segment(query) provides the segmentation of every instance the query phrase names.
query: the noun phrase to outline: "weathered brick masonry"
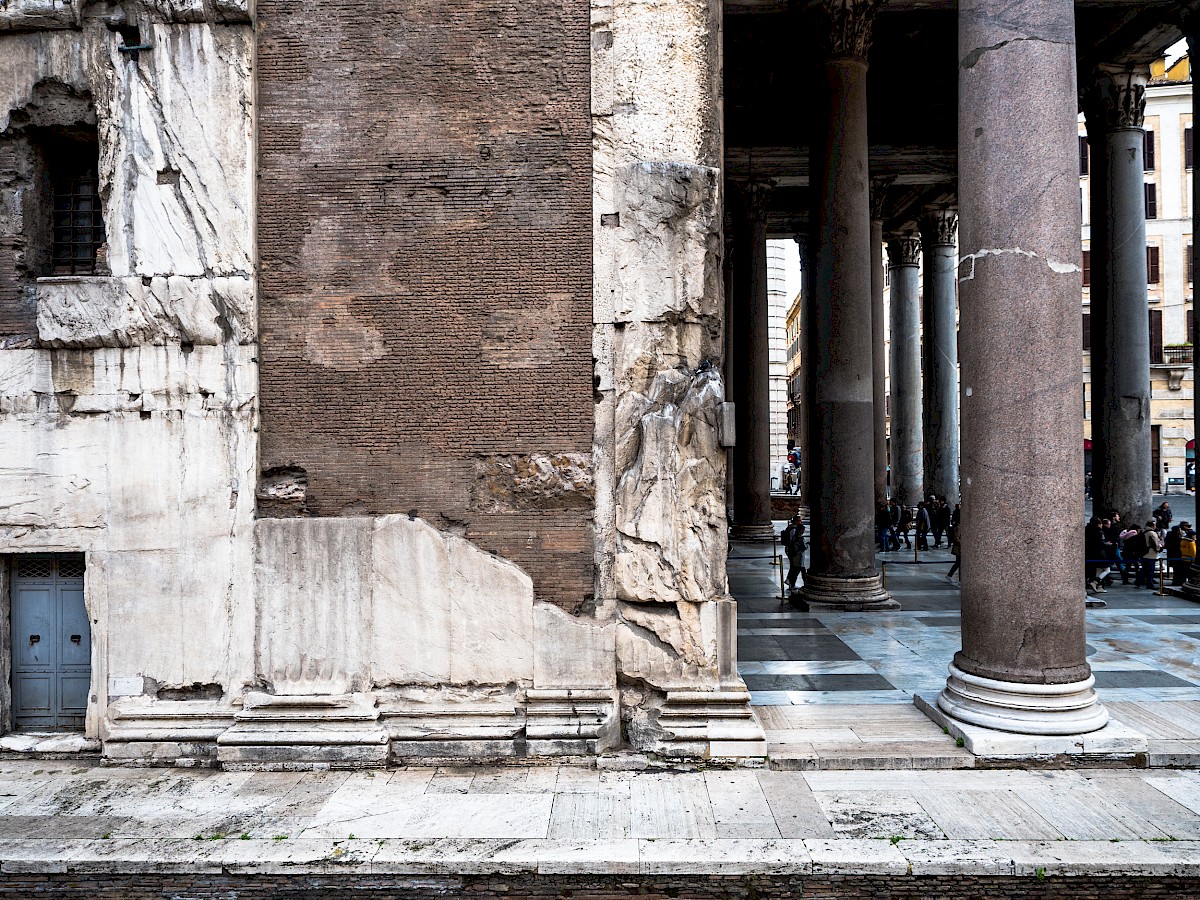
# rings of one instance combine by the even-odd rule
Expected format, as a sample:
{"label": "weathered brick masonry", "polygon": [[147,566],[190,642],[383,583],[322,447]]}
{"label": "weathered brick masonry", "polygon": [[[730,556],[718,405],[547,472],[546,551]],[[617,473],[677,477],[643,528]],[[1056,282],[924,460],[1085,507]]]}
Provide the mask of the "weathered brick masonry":
{"label": "weathered brick masonry", "polygon": [[[589,13],[587,0],[339,2],[264,0],[258,4],[259,183],[262,469],[302,469],[308,484],[293,513],[330,516],[412,512],[517,563],[533,576],[537,596],[571,609],[585,603],[593,591],[590,488],[523,491],[495,481],[495,458],[522,463],[559,454],[590,454],[593,428],[591,333],[591,171]],[[280,515],[280,504],[267,504],[259,514]]]}

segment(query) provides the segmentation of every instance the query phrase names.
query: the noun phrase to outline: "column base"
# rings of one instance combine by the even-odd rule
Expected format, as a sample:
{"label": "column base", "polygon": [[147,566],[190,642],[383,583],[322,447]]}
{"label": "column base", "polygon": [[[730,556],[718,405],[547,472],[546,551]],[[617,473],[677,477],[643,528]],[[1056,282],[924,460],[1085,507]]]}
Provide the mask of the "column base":
{"label": "column base", "polygon": [[731,539],[736,541],[759,542],[773,541],[775,534],[774,526],[769,523],[764,525],[733,525]]}
{"label": "column base", "polygon": [[900,604],[884,589],[881,575],[861,576],[829,576],[810,573],[805,577],[803,588],[791,596],[791,604],[804,611],[881,611],[900,610]]}
{"label": "column base", "polygon": [[996,680],[966,673],[951,662],[947,684],[936,701],[939,709],[958,721],[995,730],[1026,735],[1063,736],[1086,734],[1103,728],[1109,720],[1109,713],[1099,702],[1094,689],[1094,675],[1078,682],[1063,684],[1032,684]]}
{"label": "column base", "polygon": [[952,737],[965,749],[978,758],[1009,761],[1057,758],[1066,758],[1074,760],[1135,760],[1147,754],[1149,742],[1143,734],[1113,718],[1099,730],[1074,735],[1045,735],[1019,734],[965,723],[946,714],[930,699],[918,695],[914,697],[914,705]]}

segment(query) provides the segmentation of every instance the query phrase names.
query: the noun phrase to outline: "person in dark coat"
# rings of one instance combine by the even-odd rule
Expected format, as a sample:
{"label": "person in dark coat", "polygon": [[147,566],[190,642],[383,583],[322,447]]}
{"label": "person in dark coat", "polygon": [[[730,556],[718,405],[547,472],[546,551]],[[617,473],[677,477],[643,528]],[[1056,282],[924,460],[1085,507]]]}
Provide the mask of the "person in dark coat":
{"label": "person in dark coat", "polygon": [[1089,521],[1085,529],[1085,574],[1086,590],[1095,593],[1102,593],[1106,592],[1097,579],[1098,568],[1103,564],[1104,554],[1104,536],[1101,526],[1101,520],[1097,517],[1093,516]]}

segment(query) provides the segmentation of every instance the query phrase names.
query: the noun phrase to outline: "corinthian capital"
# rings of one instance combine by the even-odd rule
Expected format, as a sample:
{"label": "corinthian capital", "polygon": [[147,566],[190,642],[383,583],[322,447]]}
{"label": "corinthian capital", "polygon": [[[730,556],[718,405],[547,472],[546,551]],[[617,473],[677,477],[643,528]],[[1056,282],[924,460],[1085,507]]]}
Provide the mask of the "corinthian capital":
{"label": "corinthian capital", "polygon": [[921,250],[921,242],[916,234],[896,235],[889,238],[887,245],[889,263],[890,267],[909,266],[915,266],[919,265]]}
{"label": "corinthian capital", "polygon": [[954,246],[956,242],[958,219],[956,210],[948,208],[932,208],[927,210],[920,220],[920,225],[923,243],[928,246]]}
{"label": "corinthian capital", "polygon": [[765,217],[771,194],[775,186],[775,182],[769,179],[759,178],[753,178],[738,185],[742,209],[746,217],[752,221],[762,221]]}
{"label": "corinthian capital", "polygon": [[821,0],[819,7],[822,28],[826,31],[822,36],[827,57],[832,59],[843,58],[866,60],[871,43],[872,25],[875,14],[882,0]]}
{"label": "corinthian capital", "polygon": [[1146,96],[1146,89],[1150,76],[1149,67],[1144,65],[1101,65],[1096,68],[1091,85],[1085,94],[1085,109],[1090,123],[1093,118],[1106,129],[1139,128],[1143,127]]}

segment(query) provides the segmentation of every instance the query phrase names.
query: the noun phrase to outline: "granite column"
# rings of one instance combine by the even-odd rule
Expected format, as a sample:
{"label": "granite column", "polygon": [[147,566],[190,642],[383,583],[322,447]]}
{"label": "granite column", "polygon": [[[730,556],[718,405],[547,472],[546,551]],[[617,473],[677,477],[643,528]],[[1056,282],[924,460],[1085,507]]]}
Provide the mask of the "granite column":
{"label": "granite column", "polygon": [[[1081,344],[1076,61],[1073,0],[1014,0],[998,18],[992,0],[959,0],[959,194],[971,201],[961,206],[959,278],[962,322],[962,648],[955,656],[937,706],[953,720],[988,729],[1036,735],[1074,735],[1101,729],[1109,716],[1096,697],[1086,655],[1084,606],[1080,594],[1083,553],[1082,430],[1078,371],[1063,362],[1077,358]],[[1022,527],[997,527],[1018,516]]]}
{"label": "granite column", "polygon": [[959,498],[959,385],[956,271],[956,238],[958,219],[956,212],[949,209],[930,209],[921,220],[924,276],[922,362],[923,373],[924,491],[926,496],[934,495],[952,504]]}
{"label": "granite column", "polygon": [[893,609],[899,606],[884,589],[875,559],[871,256],[867,123],[867,61],[871,24],[879,0],[822,0],[818,8],[827,51],[818,69],[818,93],[824,104],[813,134],[811,186],[814,194],[815,238],[813,325],[809,421],[810,502],[812,523],[811,564],[798,604],[810,609]]}
{"label": "granite column", "polygon": [[919,287],[920,240],[915,236],[895,236],[888,241],[891,293],[890,298],[891,424],[892,496],[901,504],[913,506],[922,498],[923,485],[922,429],[921,338]]}
{"label": "granite column", "polygon": [[801,466],[801,497],[803,505],[810,505],[812,467],[810,460],[809,412],[813,399],[811,391],[812,379],[810,374],[815,351],[810,338],[814,331],[815,313],[813,307],[814,294],[812,273],[813,259],[812,250],[813,240],[806,234],[797,234],[793,236],[798,246],[801,268],[801,314],[800,318],[801,340],[801,364],[799,369],[801,385],[801,405],[799,435]]}
{"label": "granite column", "polygon": [[1084,100],[1092,155],[1098,164],[1090,179],[1092,187],[1092,241],[1093,276],[1091,284],[1092,370],[1093,508],[1098,511],[1117,510],[1127,522],[1140,526],[1150,519],[1152,506],[1151,399],[1147,281],[1143,119],[1149,71],[1146,66],[1100,66]]}
{"label": "granite column", "polygon": [[733,336],[737,391],[736,400],[736,438],[734,488],[734,540],[771,540],[774,533],[771,517],[769,308],[768,303],[765,206],[770,187],[768,182],[752,181],[745,185],[734,240],[734,293],[732,313],[735,327]]}
{"label": "granite column", "polygon": [[876,506],[886,503],[888,495],[888,441],[887,437],[886,368],[885,276],[883,253],[883,208],[887,181],[873,178],[871,186],[871,229],[870,234],[872,317],[873,420],[874,450],[874,488]]}

